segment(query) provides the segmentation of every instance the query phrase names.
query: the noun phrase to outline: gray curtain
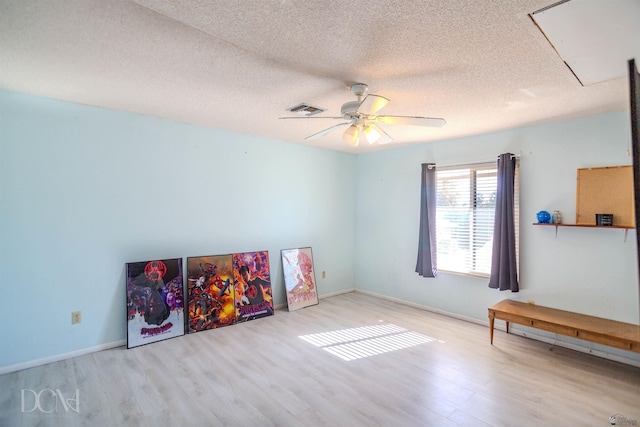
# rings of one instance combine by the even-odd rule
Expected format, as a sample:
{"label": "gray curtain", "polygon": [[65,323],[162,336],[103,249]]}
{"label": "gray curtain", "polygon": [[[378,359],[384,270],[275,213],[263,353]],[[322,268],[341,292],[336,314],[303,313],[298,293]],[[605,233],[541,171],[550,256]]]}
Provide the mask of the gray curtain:
{"label": "gray curtain", "polygon": [[491,272],[489,283],[490,288],[515,292],[519,291],[517,272],[515,223],[514,216],[514,185],[516,162],[515,156],[509,153],[499,155],[497,166],[497,188],[494,227]]}
{"label": "gray curtain", "polygon": [[416,270],[419,275],[424,277],[433,278],[437,275],[435,222],[436,206],[436,169],[435,164],[431,163],[427,164],[422,164],[421,179],[420,223],[418,252]]}

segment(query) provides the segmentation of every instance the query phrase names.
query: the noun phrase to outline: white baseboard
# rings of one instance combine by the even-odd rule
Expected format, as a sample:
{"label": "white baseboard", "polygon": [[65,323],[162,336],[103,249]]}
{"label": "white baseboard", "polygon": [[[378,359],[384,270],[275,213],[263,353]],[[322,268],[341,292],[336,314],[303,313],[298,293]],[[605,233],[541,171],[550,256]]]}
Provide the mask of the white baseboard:
{"label": "white baseboard", "polygon": [[[126,340],[119,340],[113,342],[34,360],[4,367],[0,367],[0,375],[18,371],[59,361],[95,352],[101,351],[126,345]],[[640,367],[640,360],[633,359],[593,349],[522,330],[512,327],[510,333],[561,347],[593,355],[633,366]],[[431,307],[372,292],[354,288],[346,289],[319,296],[319,299],[329,298],[334,296],[354,292],[358,292],[397,303],[468,322],[484,326],[489,327],[488,321],[484,321]],[[495,329],[505,331],[504,325],[495,325]],[[287,304],[279,304],[273,308],[286,308]]]}
{"label": "white baseboard", "polygon": [[322,299],[331,297],[339,295],[354,292],[358,290],[355,288],[349,288],[351,289],[342,290],[327,294],[326,294],[319,296],[319,299]]}
{"label": "white baseboard", "polygon": [[66,353],[60,354],[16,364],[3,367],[0,367],[0,375],[7,373],[14,372],[26,369],[51,363],[96,352],[123,346],[126,346],[126,340],[120,340],[109,343],[107,343]]}
{"label": "white baseboard", "polygon": [[[473,318],[442,310],[423,305],[410,302],[400,299],[372,292],[359,289],[357,289],[354,291],[401,304],[408,306],[420,309],[438,314],[481,325],[484,325],[488,327],[488,321],[484,322],[480,320]],[[497,324],[495,329],[498,329]]]}
{"label": "white baseboard", "polygon": [[[126,339],[87,348],[77,350],[70,352],[33,360],[17,364],[0,367],[0,375],[8,373],[14,372],[67,359],[113,348],[124,346],[126,345]],[[319,299],[322,299],[347,293],[354,292],[356,288],[350,288],[352,289],[343,290],[319,296]],[[287,307],[286,303],[282,304],[274,305],[274,309],[283,309]]]}
{"label": "white baseboard", "polygon": [[[353,292],[357,289],[354,288],[349,288],[351,289],[337,291],[332,293],[317,296],[319,300],[339,295]],[[286,302],[284,303],[274,305],[274,310],[286,309],[288,308],[288,304]]]}
{"label": "white baseboard", "polygon": [[[509,333],[549,344],[552,346],[561,347],[588,354],[629,365],[637,367],[640,367],[640,360],[638,360],[610,353],[571,343],[546,336],[514,328],[513,325],[510,329]],[[562,335],[558,335],[559,338]]]}
{"label": "white baseboard", "polygon": [[[640,367],[640,360],[626,357],[606,352],[575,344],[523,330],[518,328],[517,324],[512,324],[509,333],[531,339],[547,343],[554,346],[566,348],[610,360],[637,367]],[[379,298],[442,315],[484,326],[489,327],[489,322],[457,314],[418,304],[360,289],[356,289],[355,291]],[[496,324],[493,329],[506,331],[505,325]]]}

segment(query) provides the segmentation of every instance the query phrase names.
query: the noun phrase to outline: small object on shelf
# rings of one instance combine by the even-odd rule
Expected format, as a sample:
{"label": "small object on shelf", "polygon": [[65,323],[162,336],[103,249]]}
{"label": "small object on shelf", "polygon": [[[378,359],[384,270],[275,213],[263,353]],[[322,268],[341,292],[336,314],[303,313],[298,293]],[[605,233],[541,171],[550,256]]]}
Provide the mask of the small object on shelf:
{"label": "small object on shelf", "polygon": [[595,214],[596,218],[596,225],[601,226],[612,226],[613,224],[613,214]]}
{"label": "small object on shelf", "polygon": [[538,223],[545,224],[546,224],[550,223],[551,217],[550,213],[547,211],[541,211],[536,214],[537,216]]}
{"label": "small object on shelf", "polygon": [[552,217],[552,223],[555,224],[561,224],[561,215],[559,210],[554,210]]}

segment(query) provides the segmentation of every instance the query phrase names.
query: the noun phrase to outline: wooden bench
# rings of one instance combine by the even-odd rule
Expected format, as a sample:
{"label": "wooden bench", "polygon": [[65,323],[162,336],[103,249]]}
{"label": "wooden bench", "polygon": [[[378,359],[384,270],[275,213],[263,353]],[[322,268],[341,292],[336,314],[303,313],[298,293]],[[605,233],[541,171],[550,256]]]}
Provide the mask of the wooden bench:
{"label": "wooden bench", "polygon": [[493,345],[494,320],[497,319],[506,321],[506,331],[509,332],[509,323],[511,322],[547,331],[626,350],[640,353],[640,325],[631,324],[607,319],[524,303],[506,299],[489,308],[490,336],[490,341]]}

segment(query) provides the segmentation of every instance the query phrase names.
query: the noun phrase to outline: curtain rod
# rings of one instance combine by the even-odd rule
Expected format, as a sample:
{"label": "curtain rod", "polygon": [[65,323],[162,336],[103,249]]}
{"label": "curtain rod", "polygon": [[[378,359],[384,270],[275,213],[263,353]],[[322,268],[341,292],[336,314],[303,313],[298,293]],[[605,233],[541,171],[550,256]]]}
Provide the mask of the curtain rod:
{"label": "curtain rod", "polygon": [[[448,168],[460,166],[460,167],[465,166],[470,166],[484,164],[493,162],[493,160],[487,160],[485,161],[477,161],[466,163],[443,164],[434,163],[428,164],[428,169],[432,169],[435,166],[443,167],[444,168]],[[521,155],[513,154],[511,156],[512,159],[515,158],[519,160]],[[501,156],[497,156],[496,159],[497,159]]]}

